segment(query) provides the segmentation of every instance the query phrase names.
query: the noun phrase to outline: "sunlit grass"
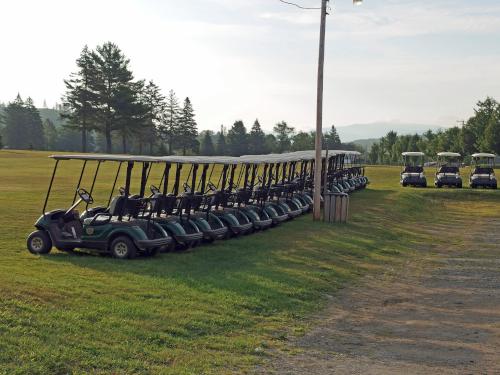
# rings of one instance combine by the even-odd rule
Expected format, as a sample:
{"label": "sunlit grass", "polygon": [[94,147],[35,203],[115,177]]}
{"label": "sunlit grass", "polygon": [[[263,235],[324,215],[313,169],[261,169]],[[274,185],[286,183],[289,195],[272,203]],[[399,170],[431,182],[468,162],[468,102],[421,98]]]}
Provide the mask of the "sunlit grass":
{"label": "sunlit grass", "polygon": [[[372,182],[366,191],[356,192],[351,199],[351,219],[348,225],[313,223],[309,215],[262,233],[198,248],[191,252],[164,254],[154,259],[119,261],[110,258],[84,255],[70,255],[55,251],[46,257],[35,257],[26,251],[25,240],[41,210],[53,163],[45,153],[0,151],[0,221],[0,373],[116,373],[213,374],[243,372],[269,354],[269,348],[280,347],[288,335],[304,331],[306,318],[325,304],[327,294],[369,272],[383,272],[385,267],[402,262],[414,255],[413,245],[430,246],[437,240],[425,230],[444,220],[456,221],[457,227],[466,227],[471,220],[498,215],[499,192],[494,191],[462,189],[416,189],[399,187],[399,169],[394,167],[372,167],[366,171]],[[68,207],[78,178],[81,162],[69,162],[59,172],[50,207]],[[97,203],[106,203],[116,170],[112,163],[104,163],[94,193]],[[160,179],[162,169],[157,167],[150,173],[151,184]],[[92,178],[92,167],[81,185],[87,187]],[[137,190],[139,171],[135,170],[133,190]]]}

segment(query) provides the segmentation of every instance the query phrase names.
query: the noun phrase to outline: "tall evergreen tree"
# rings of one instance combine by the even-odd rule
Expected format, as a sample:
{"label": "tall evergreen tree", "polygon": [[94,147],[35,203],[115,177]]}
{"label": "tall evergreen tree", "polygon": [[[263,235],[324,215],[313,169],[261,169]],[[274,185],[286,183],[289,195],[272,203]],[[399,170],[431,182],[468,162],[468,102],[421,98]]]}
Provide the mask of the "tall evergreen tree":
{"label": "tall evergreen tree", "polygon": [[200,155],[208,156],[212,156],[215,155],[215,149],[212,138],[213,138],[213,132],[209,130],[205,130],[207,131],[202,132],[202,139],[200,149]]}
{"label": "tall evergreen tree", "polygon": [[225,132],[224,127],[222,124],[220,130],[217,134],[216,150],[215,148],[215,150],[216,154],[222,156],[227,155],[227,148]]}
{"label": "tall evergreen tree", "polygon": [[129,67],[129,61],[116,44],[108,42],[98,47],[91,54],[93,60],[97,71],[97,80],[93,84],[93,90],[96,95],[98,123],[99,127],[98,130],[104,134],[106,141],[106,152],[112,153],[112,132],[118,129],[124,141],[131,131],[131,129],[134,125],[134,118],[137,114],[137,103],[141,85],[133,82],[134,77]]}
{"label": "tall evergreen tree", "polygon": [[6,145],[10,148],[19,149],[27,149],[29,144],[26,135],[28,135],[29,130],[26,121],[24,107],[24,102],[19,93],[15,100],[9,103],[5,108],[4,120],[5,124],[4,132]]}
{"label": "tall evergreen tree", "polygon": [[285,120],[276,124],[273,129],[276,134],[278,151],[280,153],[285,152],[290,150],[291,146],[291,137],[294,132],[294,127],[289,127]]}
{"label": "tall evergreen tree", "polygon": [[229,154],[233,156],[240,156],[248,153],[248,137],[246,128],[242,120],[236,121],[228,132],[227,137],[227,142],[228,146]]}
{"label": "tall evergreen tree", "polygon": [[274,153],[278,152],[278,144],[277,139],[274,134],[266,134],[265,139],[266,154],[267,153]]}
{"label": "tall evergreen tree", "polygon": [[178,144],[179,148],[182,149],[182,154],[185,155],[188,149],[197,150],[199,145],[197,139],[198,131],[193,108],[190,99],[187,97],[184,102],[184,103],[179,120],[179,134],[177,134]]}
{"label": "tall evergreen tree", "polygon": [[38,110],[35,106],[32,99],[28,97],[25,103],[25,107],[29,130],[29,134],[27,136],[31,139],[30,148],[38,150],[45,150],[46,146],[42,119]]}
{"label": "tall evergreen tree", "polygon": [[58,133],[56,128],[53,122],[48,118],[46,118],[43,123],[43,127],[47,146],[48,151],[49,150],[56,150],[58,142]]}
{"label": "tall evergreen tree", "polygon": [[143,152],[143,144],[149,144],[149,153],[153,155],[153,146],[161,129],[161,127],[165,112],[165,97],[161,94],[161,90],[153,81],[149,81],[148,83],[141,92],[140,101],[144,115],[142,119],[142,124],[139,128],[137,136],[138,140],[139,152],[141,155]]}
{"label": "tall evergreen tree", "polygon": [[45,140],[42,122],[39,112],[35,107],[30,97],[24,102],[19,94],[18,94],[15,100],[9,104],[5,109],[4,119],[5,125],[4,134],[6,139],[6,143],[10,148],[25,149],[35,149],[40,150],[45,149]]}
{"label": "tall evergreen tree", "polygon": [[258,119],[256,119],[252,127],[248,137],[248,154],[262,154],[266,153],[265,144],[265,134],[262,129]]}
{"label": "tall evergreen tree", "polygon": [[336,129],[334,125],[332,125],[329,131],[324,135],[324,139],[328,148],[332,150],[340,148],[341,144],[341,140]]}
{"label": "tall evergreen tree", "polygon": [[174,91],[170,90],[168,97],[167,97],[162,121],[160,125],[160,134],[162,138],[168,145],[168,153],[172,154],[174,150],[174,143],[177,137],[180,132],[179,125],[179,119],[181,115],[181,112],[177,97],[176,96]]}
{"label": "tall evergreen tree", "polygon": [[93,90],[97,82],[97,78],[98,71],[90,50],[85,46],[76,62],[78,69],[77,73],[72,73],[69,80],[64,80],[66,88],[66,94],[62,97],[64,110],[61,114],[61,117],[69,120],[65,126],[81,133],[81,152],[87,152],[88,146],[87,136],[91,130],[95,129],[96,103],[97,97]]}

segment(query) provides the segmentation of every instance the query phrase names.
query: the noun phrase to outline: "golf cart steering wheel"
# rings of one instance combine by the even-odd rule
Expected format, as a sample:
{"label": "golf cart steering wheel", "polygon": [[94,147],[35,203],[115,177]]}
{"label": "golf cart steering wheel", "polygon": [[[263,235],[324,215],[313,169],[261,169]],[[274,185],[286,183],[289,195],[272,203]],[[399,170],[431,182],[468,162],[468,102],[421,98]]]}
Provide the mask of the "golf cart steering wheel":
{"label": "golf cart steering wheel", "polygon": [[183,184],[184,192],[187,193],[191,193],[191,188],[186,182]]}
{"label": "golf cart steering wheel", "polygon": [[217,191],[217,187],[211,182],[208,182],[207,187],[208,185],[208,188],[212,191]]}
{"label": "golf cart steering wheel", "polygon": [[80,188],[77,191],[77,193],[82,200],[86,203],[88,204],[92,204],[94,200],[93,199],[90,193],[85,190],[86,189]]}
{"label": "golf cart steering wheel", "polygon": [[120,187],[119,190],[120,195],[123,196],[125,195],[125,189],[124,187]]}
{"label": "golf cart steering wheel", "polygon": [[159,188],[154,185],[150,185],[150,190],[152,194],[159,194],[160,192]]}

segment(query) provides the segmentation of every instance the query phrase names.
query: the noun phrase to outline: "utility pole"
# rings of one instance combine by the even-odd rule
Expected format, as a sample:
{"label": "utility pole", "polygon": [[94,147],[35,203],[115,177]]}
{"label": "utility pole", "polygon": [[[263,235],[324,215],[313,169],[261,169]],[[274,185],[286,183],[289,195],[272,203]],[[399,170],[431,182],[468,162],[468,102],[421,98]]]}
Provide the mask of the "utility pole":
{"label": "utility pole", "polygon": [[314,201],[313,212],[313,220],[318,221],[321,219],[321,179],[322,175],[321,171],[322,163],[322,127],[323,105],[323,89],[324,67],[325,34],[327,4],[328,0],[322,0],[321,11],[320,36],[319,49],[318,71],[317,82],[317,101],[316,124],[315,149],[315,163],[314,184],[313,203]]}

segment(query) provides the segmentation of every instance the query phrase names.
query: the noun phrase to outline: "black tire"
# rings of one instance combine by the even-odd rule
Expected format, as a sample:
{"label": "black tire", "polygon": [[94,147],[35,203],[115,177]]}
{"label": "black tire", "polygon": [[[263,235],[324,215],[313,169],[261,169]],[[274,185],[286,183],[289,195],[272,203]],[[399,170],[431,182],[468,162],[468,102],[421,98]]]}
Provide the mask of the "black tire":
{"label": "black tire", "polygon": [[404,187],[408,186],[407,185],[407,183],[403,182],[402,185]]}
{"label": "black tire", "polygon": [[52,247],[52,243],[51,239],[49,235],[46,231],[42,230],[33,231],[29,236],[27,240],[27,247],[30,253],[37,255],[42,255],[47,254],[51,251]]}
{"label": "black tire", "polygon": [[436,186],[438,188],[442,188],[442,184],[441,183],[437,183]]}
{"label": "black tire", "polygon": [[470,186],[473,190],[474,188],[475,190],[476,186],[475,184],[471,184]]}
{"label": "black tire", "polygon": [[137,249],[135,245],[132,240],[128,237],[124,236],[119,236],[112,241],[109,248],[111,253],[115,258],[122,259],[130,259],[134,258],[137,254]]}

